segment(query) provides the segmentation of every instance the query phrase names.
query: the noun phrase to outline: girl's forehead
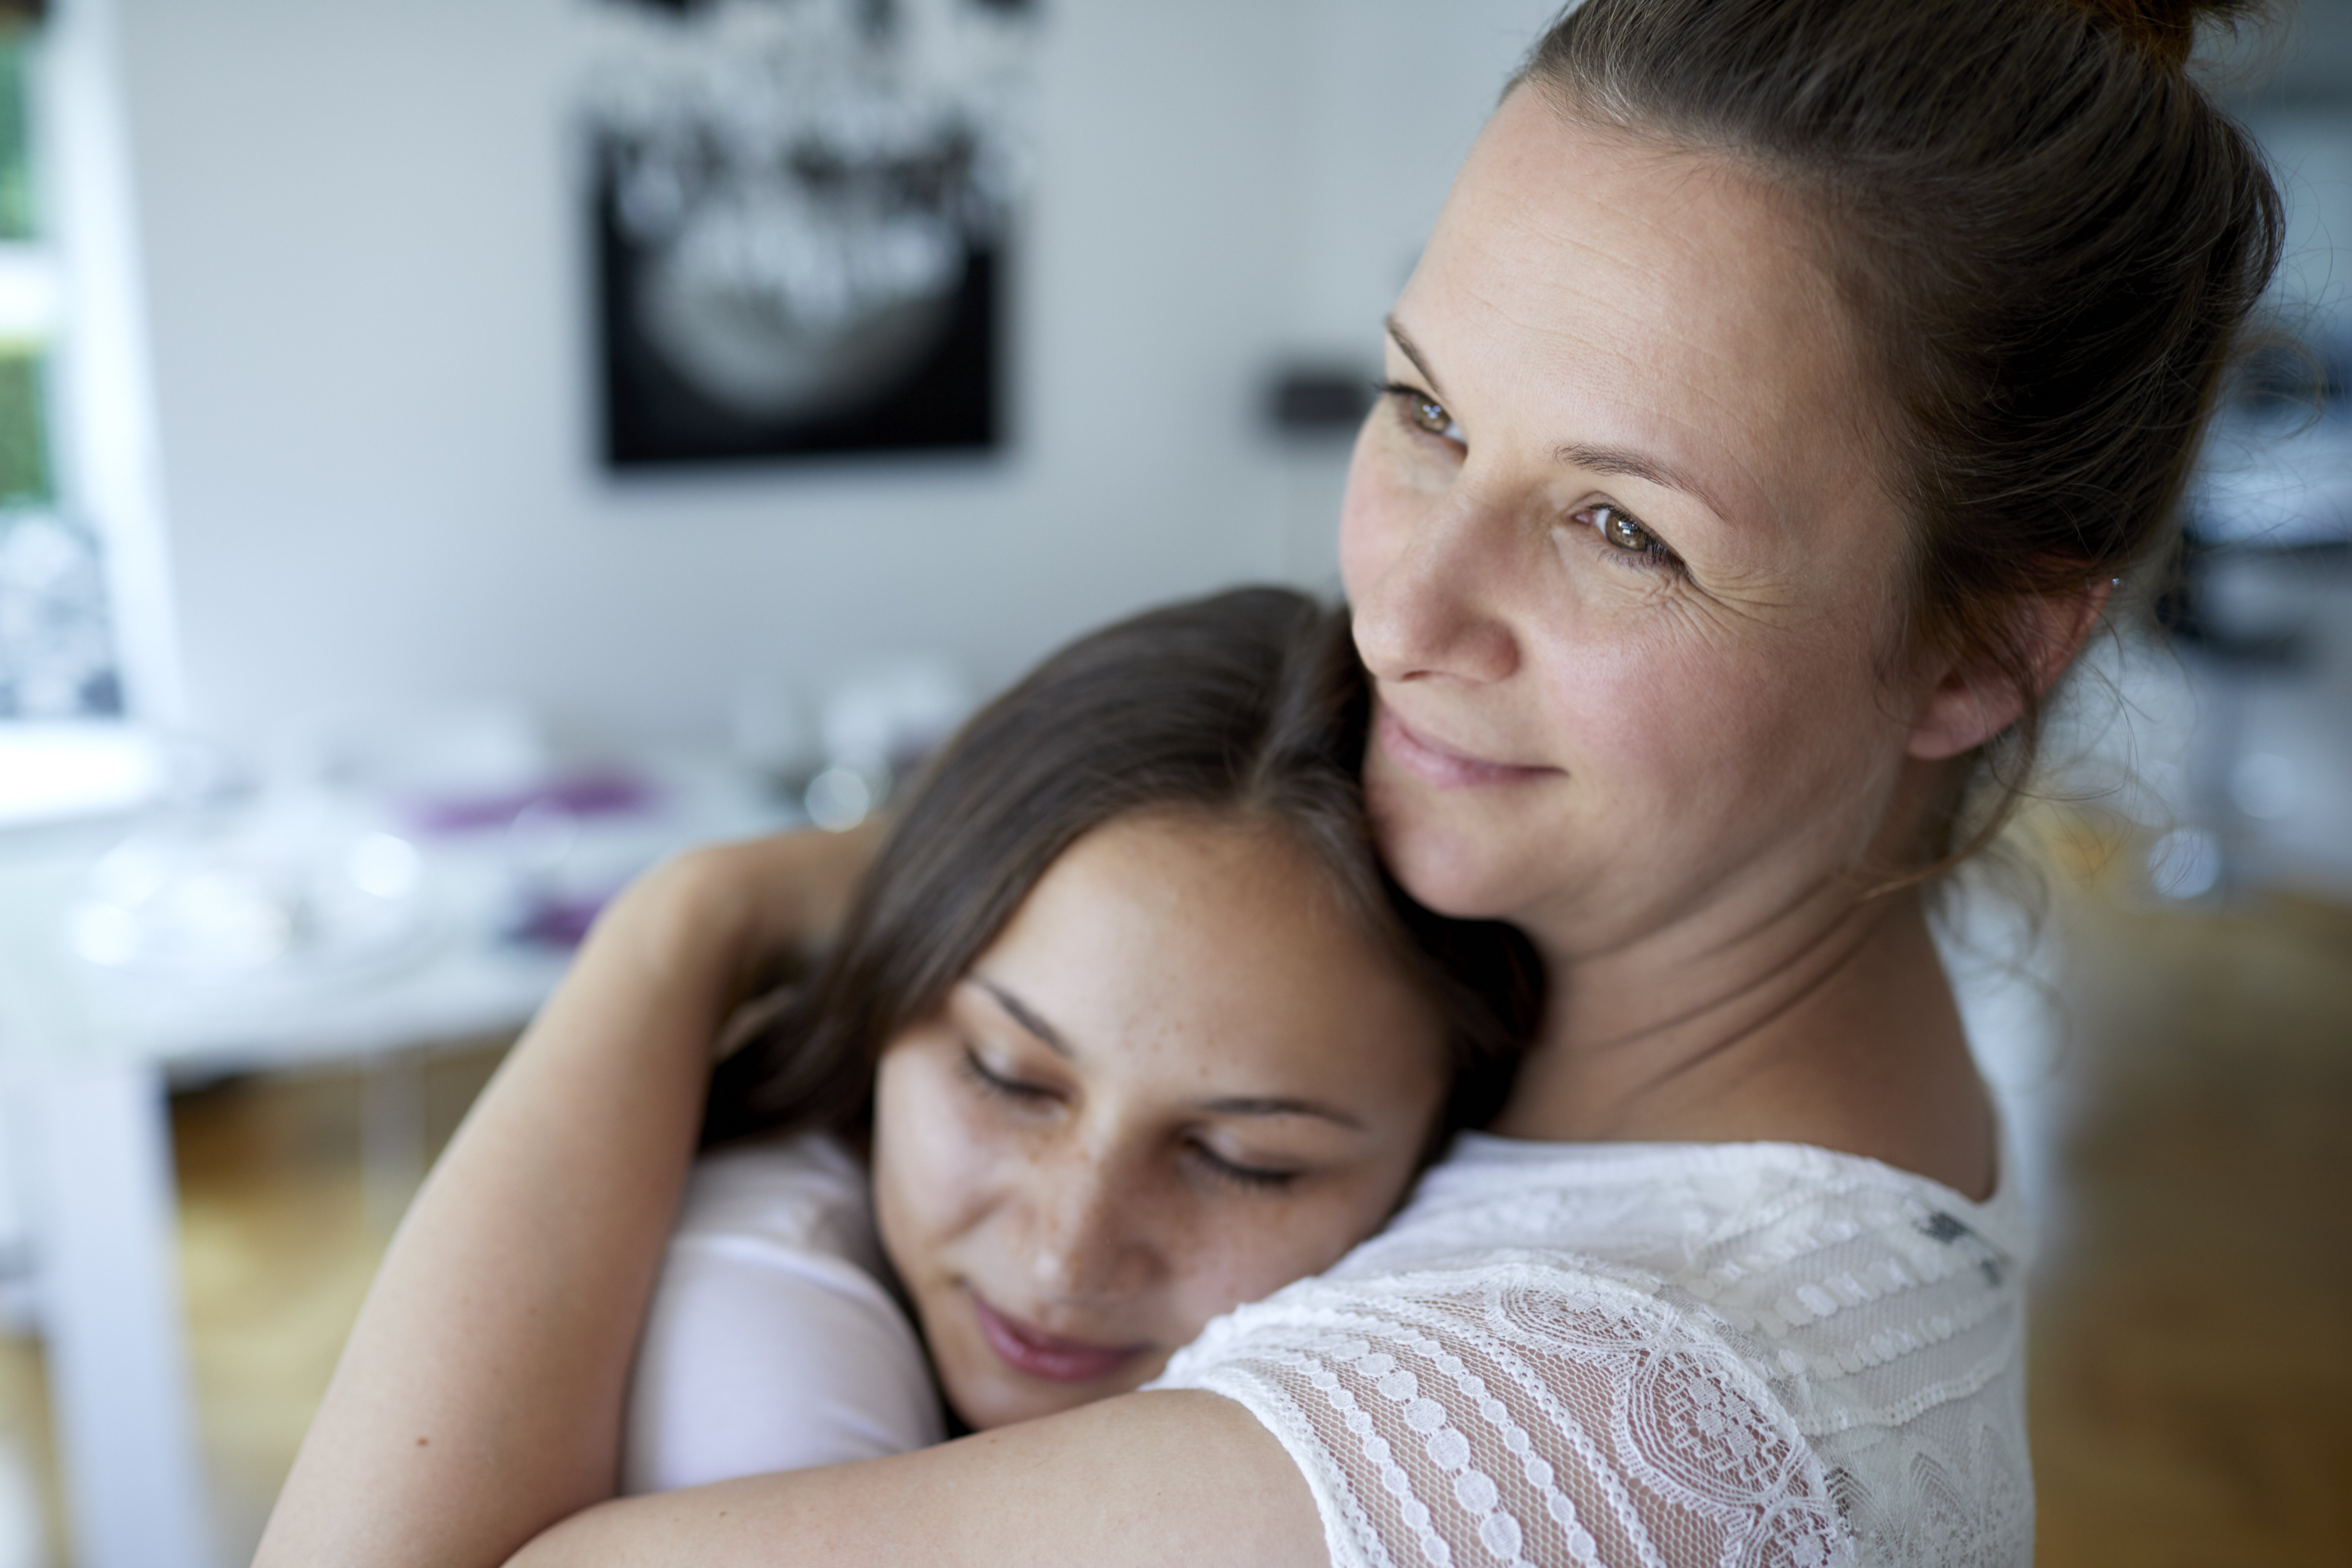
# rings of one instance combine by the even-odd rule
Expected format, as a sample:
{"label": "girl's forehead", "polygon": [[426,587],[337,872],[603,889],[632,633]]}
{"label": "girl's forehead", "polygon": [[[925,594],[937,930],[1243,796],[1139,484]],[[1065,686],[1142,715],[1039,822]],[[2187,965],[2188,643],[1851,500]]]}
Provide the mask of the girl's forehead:
{"label": "girl's forehead", "polygon": [[1050,990],[1100,1020],[1261,1013],[1354,954],[1323,875],[1286,837],[1206,818],[1135,815],[1086,834],[1054,863],[977,968],[1004,984]]}
{"label": "girl's forehead", "polygon": [[1096,829],[1063,854],[973,970],[960,994],[1004,1013],[1083,1070],[1196,1079],[1205,1073],[1250,1077],[1378,1075],[1394,1040],[1437,1051],[1434,1029],[1418,1027],[1423,1006],[1387,954],[1342,907],[1328,873],[1284,834],[1208,819],[1133,817]]}

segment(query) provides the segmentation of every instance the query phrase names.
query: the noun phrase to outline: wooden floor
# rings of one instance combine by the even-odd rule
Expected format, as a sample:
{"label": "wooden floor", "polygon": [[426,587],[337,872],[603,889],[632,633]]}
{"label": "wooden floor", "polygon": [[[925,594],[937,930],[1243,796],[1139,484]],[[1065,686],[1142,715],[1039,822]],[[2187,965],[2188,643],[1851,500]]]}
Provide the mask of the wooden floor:
{"label": "wooden floor", "polygon": [[202,1435],[205,1443],[224,1565],[247,1561],[329,1377],[392,1229],[428,1162],[448,1137],[502,1053],[504,1042],[387,1064],[368,1074],[340,1072],[292,1079],[239,1079],[175,1098],[173,1121],[181,1190],[182,1266]]}
{"label": "wooden floor", "polygon": [[[2115,872],[2104,846],[2057,849],[2053,920],[2069,1035],[2059,1069],[2072,1125],[2058,1161],[2062,1205],[2038,1279],[2031,1394],[2043,1565],[2352,1564],[2352,910],[2275,896],[2218,913],[2147,907]],[[415,1163],[399,1151],[437,1147],[496,1059],[487,1046],[369,1079],[345,1073],[233,1082],[179,1096],[173,1108],[183,1197],[183,1259],[200,1404],[226,1563],[244,1561],[346,1333]],[[0,1341],[0,1568],[64,1564],[38,1350],[23,1337]],[[373,1173],[359,1154],[373,1123]]]}
{"label": "wooden floor", "polygon": [[2281,897],[2227,912],[2190,915],[2080,895],[2061,901],[2075,1080],[2074,1129],[2062,1155],[2069,1206],[2039,1276],[2030,1393],[2040,1512],[2039,1561],[2048,1568],[2127,1563],[2140,1568],[2240,1563],[2281,1567],[2352,1564],[2352,910]]}
{"label": "wooden floor", "polygon": [[[384,1064],[367,1073],[342,1070],[236,1079],[173,1096],[173,1117],[179,1190],[182,1279],[214,1519],[222,1568],[248,1560],[403,1205],[502,1054],[504,1041],[464,1045]],[[73,1561],[62,1515],[37,1341],[22,1335],[0,1340],[0,1568],[68,1568]],[[35,1504],[37,1532],[26,1531],[25,1509],[11,1510],[12,1488]]]}

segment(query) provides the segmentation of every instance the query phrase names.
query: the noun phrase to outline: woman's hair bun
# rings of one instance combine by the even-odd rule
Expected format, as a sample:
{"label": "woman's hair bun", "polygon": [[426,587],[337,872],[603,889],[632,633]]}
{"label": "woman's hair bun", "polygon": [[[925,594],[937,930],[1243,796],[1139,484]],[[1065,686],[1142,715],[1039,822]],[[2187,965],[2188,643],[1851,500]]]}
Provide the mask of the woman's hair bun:
{"label": "woman's hair bun", "polygon": [[2162,63],[2174,69],[2185,68],[2192,54],[2199,23],[2210,19],[2234,25],[2242,19],[2252,19],[2268,8],[2262,0],[2072,0]]}

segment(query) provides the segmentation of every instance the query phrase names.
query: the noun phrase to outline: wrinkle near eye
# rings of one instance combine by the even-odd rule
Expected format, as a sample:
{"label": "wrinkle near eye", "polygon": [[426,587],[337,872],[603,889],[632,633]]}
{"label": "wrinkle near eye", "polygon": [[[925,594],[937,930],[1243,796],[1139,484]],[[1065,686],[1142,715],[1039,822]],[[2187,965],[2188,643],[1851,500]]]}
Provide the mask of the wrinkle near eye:
{"label": "wrinkle near eye", "polygon": [[1689,591],[1675,596],[1675,606],[1679,623],[1692,639],[1714,647],[1729,648],[1738,645],[1747,627],[1771,631],[1785,630],[1790,624],[1790,614],[1802,607],[1790,598],[1768,596],[1760,591],[1727,590],[1719,584],[1709,588],[1686,576],[1683,584]]}

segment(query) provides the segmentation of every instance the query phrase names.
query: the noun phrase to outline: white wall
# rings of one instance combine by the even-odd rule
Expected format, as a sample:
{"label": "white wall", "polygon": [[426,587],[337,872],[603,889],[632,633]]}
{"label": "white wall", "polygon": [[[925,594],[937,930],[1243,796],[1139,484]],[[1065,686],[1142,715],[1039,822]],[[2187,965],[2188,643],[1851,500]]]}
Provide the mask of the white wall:
{"label": "white wall", "polygon": [[2288,305],[2290,324],[2315,340],[2352,331],[2352,279],[2347,276],[2347,257],[2352,257],[2352,101],[2323,105],[2307,103],[2257,108],[2245,117],[2271,159],[2287,204],[2286,237],[2276,291]]}
{"label": "white wall", "polygon": [[1351,351],[1371,369],[1378,321],[1507,68],[1550,7],[1523,0],[1411,5],[1396,0],[1062,0],[1049,7],[1038,102],[1041,163],[1015,268],[1015,444],[1001,458],[759,468],[614,483],[596,468],[583,216],[570,124],[577,32],[562,0],[118,0],[182,667],[193,721],[238,742],[332,714],[357,721],[483,696],[523,700],[562,723],[615,739],[716,739],[730,690],[749,673],[820,680],[861,659],[908,647],[939,647],[1000,679],[1072,631],[1139,604],[1247,577],[1328,578],[1336,455],[1283,455],[1255,427],[1260,379],[1283,353]]}
{"label": "white wall", "polygon": [[1559,8],[1558,0],[1447,0],[1441,5],[1360,0],[1304,0],[1308,44],[1298,75],[1301,220],[1293,267],[1299,300],[1293,330],[1311,343],[1377,350],[1378,324],[1413,266],[1455,170],[1537,34]]}
{"label": "white wall", "polygon": [[[1303,16],[1303,48],[1289,89],[1296,100],[1297,220],[1286,279],[1289,300],[1282,345],[1304,360],[1360,363],[1368,376],[1378,369],[1380,322],[1414,265],[1460,161],[1536,35],[1559,8],[1557,0],[1447,0],[1440,5],[1380,0],[1295,0]],[[1284,564],[1297,579],[1322,587],[1337,585],[1336,521],[1344,476],[1345,445],[1291,456]]]}

